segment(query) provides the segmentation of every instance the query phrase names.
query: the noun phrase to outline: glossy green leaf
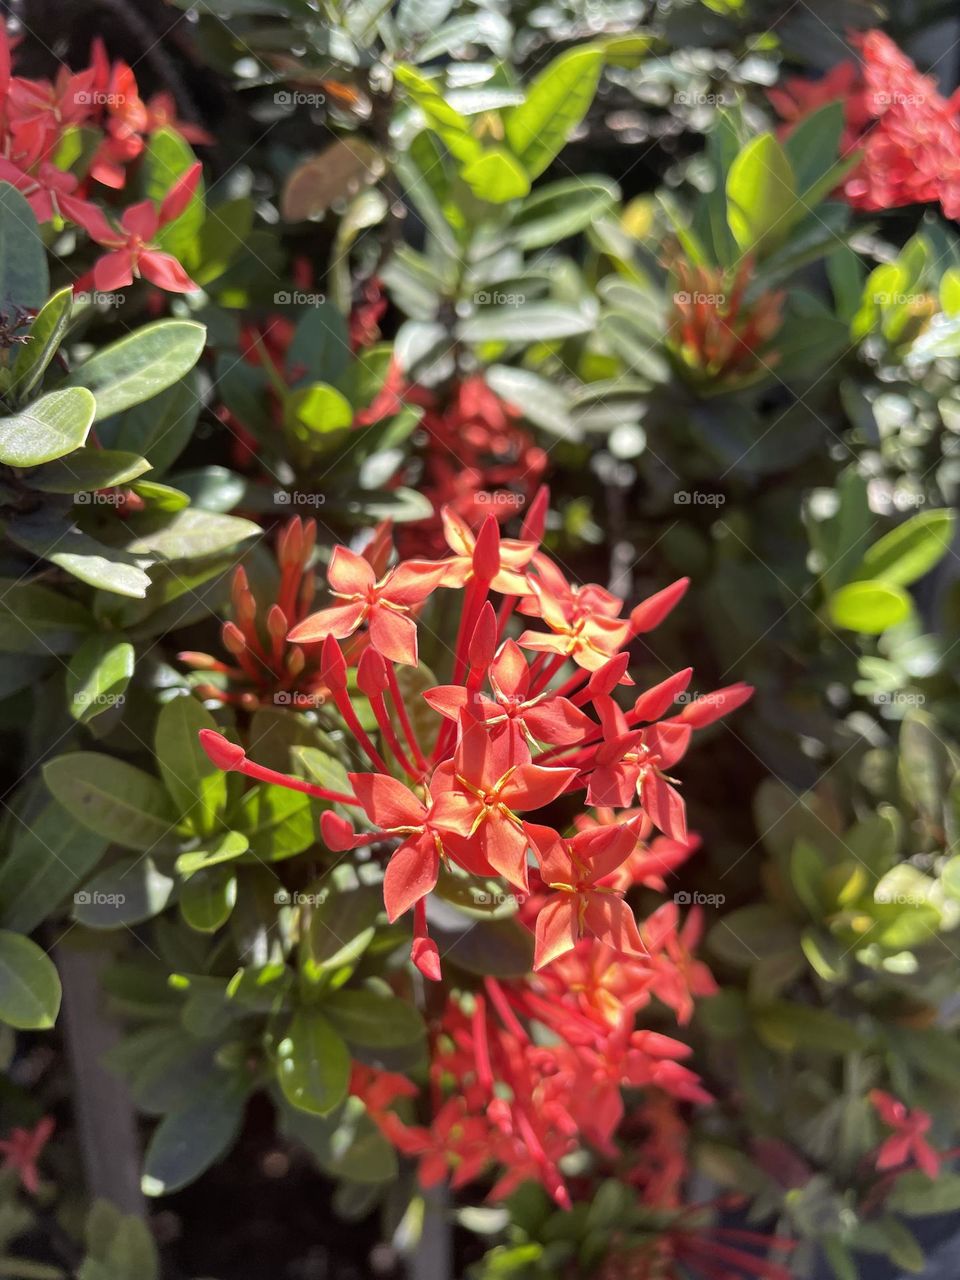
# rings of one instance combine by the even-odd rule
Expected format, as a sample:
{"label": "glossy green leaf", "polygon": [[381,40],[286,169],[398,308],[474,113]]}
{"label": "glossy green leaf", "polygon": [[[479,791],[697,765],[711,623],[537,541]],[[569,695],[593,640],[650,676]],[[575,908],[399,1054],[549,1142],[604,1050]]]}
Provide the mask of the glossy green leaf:
{"label": "glossy green leaf", "polygon": [[426,1035],[422,1017],[411,1005],[398,998],[382,996],[366,990],[339,990],[328,996],[323,1002],[323,1014],[348,1043],[373,1048],[397,1048],[417,1043]]}
{"label": "glossy green leaf", "polygon": [[157,779],[124,761],[96,752],[73,752],[53,758],[43,766],[44,779],[55,798],[87,828],[122,846],[147,851],[170,843],[177,816],[162,785]]}
{"label": "glossy green leaf", "polygon": [[194,850],[181,854],[176,860],[176,870],[185,880],[198,871],[230,862],[246,853],[249,847],[249,842],[246,836],[236,831],[229,831],[204,850]]}
{"label": "glossy green leaf", "polygon": [[149,399],[170,386],[192,369],[203,351],[206,333],[204,326],[194,322],[169,319],[148,324],[100,350],[71,375],[68,381],[71,385],[89,388],[96,400],[96,420],[103,419]]}
{"label": "glossy green leaf", "polygon": [[303,1111],[322,1116],[331,1113],[345,1098],[349,1082],[351,1060],[347,1045],[317,1009],[301,1009],[294,1017],[286,1035],[278,1047],[277,1068],[279,1082],[284,1095],[291,1105]]}
{"label": "glossy green leaf", "polygon": [[18,348],[11,372],[10,392],[17,401],[23,401],[36,386],[53,359],[65,334],[72,309],[73,290],[70,285],[59,291],[47,300],[31,324],[29,331],[29,341]]}
{"label": "glossy green leaf", "polygon": [[496,305],[479,307],[473,315],[459,322],[456,334],[461,341],[475,343],[494,341],[530,343],[531,336],[542,342],[587,333],[595,327],[596,316],[589,306],[581,307],[565,303],[531,302],[514,305]]}
{"label": "glossy green leaf", "polygon": [[[152,199],[159,206],[176,181],[189,170],[196,161],[196,156],[181,134],[168,127],[163,127],[151,133],[141,162],[145,197]],[[202,228],[206,217],[203,189],[203,177],[183,213],[157,231],[156,242],[162,249],[181,259],[186,258]]]}
{"label": "glossy green leaf", "polygon": [[614,209],[618,193],[615,184],[603,177],[579,177],[549,184],[536,190],[524,201],[510,224],[509,239],[523,250],[544,247],[587,229],[593,222]]}
{"label": "glossy green leaf", "polygon": [[0,931],[0,1020],[15,1028],[43,1030],[53,1026],[59,1011],[61,996],[60,980],[52,960],[31,939],[4,929]]}
{"label": "glossy green leaf", "polygon": [[159,915],[168,905],[175,886],[172,878],[159,870],[152,858],[137,854],[126,856],[103,868],[73,896],[73,916],[78,922],[91,929],[109,930],[132,926]]}
{"label": "glossy green leaf", "polygon": [[120,641],[106,634],[89,637],[72,657],[66,675],[66,688],[70,715],[80,723],[86,723],[123,702],[124,693],[134,671],[135,655],[133,645],[126,641]]}
{"label": "glossy green leaf", "polygon": [[128,554],[158,557],[171,560],[180,560],[212,556],[250,537],[261,534],[260,528],[251,521],[237,517],[188,508],[178,512],[149,532],[140,530],[126,545]]}
{"label": "glossy green leaf", "polygon": [[221,1071],[212,1076],[201,1089],[197,1090],[183,1108],[165,1116],[153,1134],[146,1150],[141,1185],[145,1195],[153,1197],[171,1193],[190,1183],[220,1158],[233,1143],[242,1123],[246,1089],[244,1080]]}
{"label": "glossy green leaf", "polygon": [[25,197],[11,185],[0,181],[0,312],[12,317],[18,309],[41,310],[49,294],[49,276],[46,253],[34,213]]}
{"label": "glossy green leaf", "polygon": [[227,775],[210,761],[200,744],[199,734],[203,730],[218,731],[217,723],[196,697],[184,696],[174,698],[163,707],[158,718],[155,739],[155,751],[159,770],[175,808],[202,835],[214,831],[227,802]]}
{"label": "glossy green leaf", "polygon": [[462,169],[462,177],[475,195],[493,204],[502,204],[526,195],[530,189],[530,179],[519,161],[505,147],[488,147]]}
{"label": "glossy green leaf", "polygon": [[751,140],[738,155],[731,166],[727,179],[728,223],[741,252],[768,252],[784,240],[790,227],[790,216],[796,208],[796,193],[794,177],[789,161],[780,144],[773,134],[765,133]]}
{"label": "glossy green leaf", "polygon": [[48,560],[88,585],[119,595],[144,598],[151,581],[146,572],[136,564],[128,553],[102,544],[66,520],[49,519],[42,509],[36,514],[11,519],[6,526],[7,536],[16,544],[39,558]]}
{"label": "glossy green leaf", "polygon": [[150,469],[150,461],[133,453],[84,446],[57,460],[46,464],[31,472],[27,480],[31,488],[50,493],[74,494],[77,502],[82,505],[90,503],[90,492],[127,484]]}
{"label": "glossy green leaf", "polygon": [[52,391],[14,415],[0,418],[0,464],[16,467],[31,467],[60,458],[83,445],[94,418],[96,404],[90,392],[80,387]]}
{"label": "glossy green leaf", "polygon": [[872,545],[865,553],[860,571],[862,578],[880,580],[891,586],[907,586],[930,571],[949,550],[955,527],[955,514],[949,509],[934,509],[913,516]]}
{"label": "glossy green leaf", "polygon": [[906,620],[912,611],[912,606],[909,596],[900,587],[879,581],[857,581],[842,587],[830,597],[828,604],[830,618],[834,625],[866,634],[876,635]]}
{"label": "glossy green leaf", "polygon": [[542,173],[561,151],[571,133],[582,121],[595,95],[604,59],[602,48],[592,45],[581,45],[559,55],[536,77],[527,90],[525,102],[505,114],[505,133],[511,149],[531,179]]}
{"label": "glossy green leaf", "polygon": [[191,928],[200,932],[212,933],[224,925],[229,918],[236,903],[237,893],[237,880],[233,870],[220,866],[209,869],[197,870],[182,887],[179,900],[180,909],[184,919]]}
{"label": "glossy green leaf", "polygon": [[128,450],[147,458],[157,477],[168,470],[190,440],[201,408],[196,375],[192,371],[143,404],[135,404],[116,417],[104,421],[97,429],[101,441],[121,450]]}

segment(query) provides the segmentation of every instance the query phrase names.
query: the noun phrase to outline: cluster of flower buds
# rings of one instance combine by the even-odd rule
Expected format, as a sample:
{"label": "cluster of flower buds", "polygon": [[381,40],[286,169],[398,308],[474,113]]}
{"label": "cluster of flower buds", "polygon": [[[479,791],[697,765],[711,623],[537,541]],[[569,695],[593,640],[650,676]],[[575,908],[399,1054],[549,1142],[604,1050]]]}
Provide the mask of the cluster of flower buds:
{"label": "cluster of flower buds", "polygon": [[668,341],[688,370],[699,378],[716,381],[741,378],[775,365],[780,357],[770,344],[782,325],[784,291],[766,291],[748,301],[745,294],[753,278],[753,263],[746,259],[732,275],[723,269],[691,264],[681,258],[672,265],[677,287],[673,294],[673,313],[668,332]]}
{"label": "cluster of flower buds", "polygon": [[[189,141],[204,143],[212,140],[201,130],[177,120],[172,96],[162,92],[146,103],[141,99],[132,69],[121,61],[111,64],[100,39],[93,41],[91,66],[76,73],[62,67],[54,82],[12,75],[10,42],[0,28],[0,176],[23,193],[40,223],[73,222],[109,252],[99,259],[89,277],[77,282],[76,288],[114,292],[142,276],[167,291],[182,292],[195,288],[179,261],[156,243],[159,230],[182,213],[199,185],[201,168],[198,163],[182,176],[171,174],[171,189],[159,207],[148,199],[128,207],[116,223],[89,198],[97,186],[120,192],[125,186],[129,166],[141,156],[150,135],[162,127],[174,127]],[[82,176],[64,170],[56,161],[68,136],[82,129],[93,133],[96,145],[88,168]]]}
{"label": "cluster of flower buds", "polygon": [[316,522],[298,516],[285,523],[278,536],[275,553],[279,577],[272,599],[265,607],[258,601],[242,564],[235,569],[231,585],[232,617],[221,626],[222,643],[233,662],[225,662],[210,655],[193,651],[180,652],[177,659],[193,669],[218,674],[223,683],[198,685],[195,692],[201,697],[254,710],[258,706],[296,701],[298,707],[323,703],[326,692],[320,674],[317,648],[306,649],[287,640],[288,632],[308,615],[315,595],[315,576],[311,568],[316,539]]}

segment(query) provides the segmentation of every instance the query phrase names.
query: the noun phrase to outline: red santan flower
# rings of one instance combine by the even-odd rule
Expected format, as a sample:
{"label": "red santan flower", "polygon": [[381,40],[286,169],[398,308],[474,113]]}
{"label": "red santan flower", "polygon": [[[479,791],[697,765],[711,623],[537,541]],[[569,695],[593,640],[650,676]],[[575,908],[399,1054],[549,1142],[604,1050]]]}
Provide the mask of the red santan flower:
{"label": "red santan flower", "polygon": [[[623,896],[635,884],[656,885],[697,845],[687,834],[684,803],[669,771],[678,763],[695,731],[743,703],[752,690],[740,684],[673,709],[691,674],[683,671],[622,704],[614,695],[630,687],[627,647],[634,637],[655,627],[682,597],[687,582],[677,582],[624,614],[624,602],[597,585],[575,587],[539,549],[548,495],[542,490],[532,504],[518,540],[502,540],[497,520],[489,516],[475,538],[450,511],[443,514],[452,556],[390,564],[384,530],[375,537],[372,557],[336,547],[327,572],[335,603],[295,623],[288,637],[324,689],[370,769],[349,773],[349,794],[283,776],[248,760],[243,749],[215,732],[201,735],[208,754],[219,767],[306,791],[329,805],[320,818],[323,841],[334,852],[370,845],[385,860],[384,903],[390,922],[413,910],[412,962],[429,979],[441,978],[441,956],[429,933],[426,905],[442,871],[501,880],[518,901],[518,918],[534,935],[534,973],[510,982],[487,981],[471,997],[451,996],[435,1032],[432,1059],[434,1119],[428,1128],[405,1125],[390,1107],[386,1085],[371,1099],[378,1074],[359,1073],[354,1087],[391,1141],[419,1160],[426,1183],[453,1171],[459,1185],[493,1164],[505,1169],[494,1190],[498,1196],[534,1176],[564,1205],[570,1200],[558,1162],[582,1140],[607,1153],[623,1113],[622,1086],[649,1087],[690,1102],[707,1098],[693,1073],[679,1063],[690,1050],[666,1036],[635,1029],[635,1014],[655,996],[686,1021],[695,996],[715,991],[709,972],[690,955],[701,925],[696,912],[682,925],[672,902],[639,925]],[[397,668],[416,665],[431,603],[451,590],[460,594],[459,624],[447,680],[422,694],[436,724],[425,733],[423,710],[404,704]],[[550,1029],[556,1040],[548,1048],[529,1029],[533,1021]],[[369,708],[361,722],[351,691],[365,695]],[[571,831],[557,813],[582,806]]]}
{"label": "red santan flower", "polygon": [[768,93],[771,101],[782,117],[793,124],[828,101],[844,100],[846,128],[841,150],[861,149],[861,161],[841,185],[844,196],[854,207],[869,212],[920,203],[939,202],[947,219],[960,217],[960,91],[944,99],[932,78],[922,75],[906,54],[881,30],[871,30],[849,38],[862,57],[860,71],[850,62],[839,65],[818,83],[797,78]]}

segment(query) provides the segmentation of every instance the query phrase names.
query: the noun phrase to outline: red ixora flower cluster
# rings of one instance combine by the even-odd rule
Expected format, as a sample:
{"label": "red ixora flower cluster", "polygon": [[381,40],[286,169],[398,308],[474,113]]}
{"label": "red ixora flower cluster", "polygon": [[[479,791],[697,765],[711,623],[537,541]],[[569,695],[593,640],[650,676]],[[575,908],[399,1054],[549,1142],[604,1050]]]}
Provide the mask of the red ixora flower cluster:
{"label": "red ixora flower cluster", "polygon": [[829,101],[844,100],[846,126],[842,147],[845,154],[859,147],[863,158],[842,184],[843,195],[855,208],[869,212],[920,203],[939,202],[947,219],[960,217],[960,90],[947,99],[938,92],[934,79],[921,74],[908,56],[882,31],[872,30],[849,37],[861,60],[861,68],[849,61],[840,64],[821,80],[813,82],[801,78],[789,79],[782,88],[769,90],[769,99],[783,118],[793,124]]}
{"label": "red ixora flower cluster", "polygon": [[[197,164],[178,179],[171,174],[171,189],[159,208],[149,199],[130,206],[115,221],[89,199],[96,186],[120,191],[126,183],[128,167],[142,155],[149,135],[163,127],[174,127],[189,141],[203,143],[211,140],[201,129],[177,121],[174,101],[167,92],[142,101],[132,69],[120,60],[111,65],[101,40],[93,40],[90,66],[76,73],[62,66],[54,82],[12,75],[10,43],[0,28],[0,178],[23,193],[40,223],[72,222],[110,252],[100,258],[89,277],[77,282],[78,291],[92,285],[106,293],[125,286],[140,276],[169,291],[183,292],[196,288],[178,261],[155,243],[159,229],[176,218],[186,208],[200,180],[201,166]],[[81,129],[94,131],[98,140],[89,166],[82,176],[64,170],[55,162],[67,136]]]}
{"label": "red ixora flower cluster", "polygon": [[[738,684],[688,703],[676,714],[666,714],[691,680],[688,668],[638,695],[626,711],[612,696],[618,687],[631,685],[627,644],[660,623],[687,590],[683,579],[622,615],[624,602],[599,585],[573,586],[538,548],[547,503],[543,489],[528,514],[520,539],[502,539],[496,519],[489,516],[477,536],[447,508],[444,523],[451,555],[438,560],[403,560],[379,574],[369,558],[336,546],[326,576],[336,602],[296,624],[286,638],[300,646],[320,645],[319,674],[344,723],[374,770],[352,773],[349,797],[311,788],[319,798],[356,807],[369,825],[359,831],[332,809],[321,815],[322,836],[332,851],[395,841],[383,884],[389,920],[415,910],[414,960],[427,976],[439,978],[439,957],[426,932],[425,898],[434,887],[445,861],[473,876],[501,877],[524,895],[531,891],[527,853],[532,851],[540,880],[548,892],[535,920],[537,969],[574,948],[581,936],[595,936],[623,954],[646,955],[632,914],[608,879],[635,852],[645,818],[673,841],[687,841],[685,805],[669,772],[686,752],[693,730],[713,722],[748,699],[751,689]],[[418,738],[400,691],[395,668],[418,665],[418,617],[429,598],[444,588],[464,593],[450,681],[423,694],[438,719],[432,745]],[[641,811],[566,834],[545,821],[554,802],[584,792],[588,805],[627,810],[639,799]],[[364,730],[348,692],[348,665],[340,642],[361,634],[351,649],[357,688],[367,698],[379,729],[379,746]],[[239,747],[214,733],[203,740],[216,764],[257,777],[265,776]],[[514,614],[546,624],[542,629],[522,629],[515,640],[506,633]],[[277,782],[309,787],[277,774]]]}
{"label": "red ixora flower cluster", "polygon": [[915,1165],[933,1180],[939,1175],[941,1155],[932,1147],[925,1136],[931,1127],[931,1116],[920,1108],[909,1111],[904,1103],[885,1091],[874,1089],[869,1093],[869,1098],[883,1124],[894,1131],[883,1142],[876,1153],[875,1166],[879,1172]]}
{"label": "red ixora flower cluster", "polygon": [[[636,884],[663,891],[665,877],[696,848],[672,773],[695,731],[745,702],[752,690],[738,684],[672,709],[692,676],[688,668],[637,694],[627,670],[629,642],[659,624],[685,593],[683,579],[624,613],[624,603],[599,585],[574,586],[539,549],[547,498],[545,489],[534,499],[518,539],[503,538],[492,515],[476,534],[448,507],[442,516],[449,554],[435,560],[390,561],[389,534],[380,529],[364,555],[336,546],[326,574],[335,602],[295,624],[286,639],[318,657],[316,673],[370,769],[349,773],[349,794],[278,774],[247,759],[242,747],[209,730],[201,735],[206,753],[219,767],[308,792],[335,807],[321,813],[322,840],[334,853],[369,845],[385,859],[384,904],[390,922],[413,910],[412,962],[429,979],[441,978],[439,949],[428,931],[427,902],[445,865],[455,874],[503,879],[517,902],[517,919],[534,934],[534,971],[521,980],[487,981],[472,995],[451,995],[432,1035],[433,1120],[429,1126],[405,1126],[390,1105],[413,1088],[408,1081],[357,1067],[353,1086],[392,1142],[419,1161],[427,1184],[453,1171],[458,1185],[492,1164],[505,1170],[494,1191],[502,1196],[527,1177],[537,1177],[562,1205],[570,1200],[558,1163],[582,1140],[611,1157],[625,1086],[654,1088],[685,1102],[706,1099],[697,1079],[680,1061],[690,1050],[668,1036],[635,1029],[636,1013],[655,997],[683,1023],[690,1017],[694,997],[715,992],[712,976],[692,954],[702,924],[696,910],[682,924],[676,903],[666,902],[639,924],[623,897]],[[417,666],[426,604],[448,590],[460,593],[459,628],[446,682],[427,689],[422,697],[436,717],[432,732],[403,700],[397,669]],[[366,697],[370,713],[361,721],[349,689]],[[533,1022],[553,1033],[548,1046],[530,1031]]]}

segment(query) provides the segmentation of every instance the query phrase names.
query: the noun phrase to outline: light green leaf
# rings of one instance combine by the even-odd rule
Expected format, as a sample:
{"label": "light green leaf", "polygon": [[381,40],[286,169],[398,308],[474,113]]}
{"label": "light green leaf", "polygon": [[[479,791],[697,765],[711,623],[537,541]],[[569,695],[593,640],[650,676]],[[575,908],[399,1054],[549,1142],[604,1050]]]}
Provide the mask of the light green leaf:
{"label": "light green leaf", "polygon": [[126,549],[129,554],[156,557],[169,560],[180,560],[212,556],[252,536],[261,534],[260,527],[248,519],[187,508],[176,513],[171,519],[165,520],[151,531],[138,533],[127,544]]}
{"label": "light green leaf", "polygon": [[[159,207],[177,180],[189,170],[196,161],[196,156],[184,138],[173,129],[165,127],[152,133],[142,160],[144,180],[144,194]],[[202,176],[196,190],[185,210],[175,219],[160,228],[155,242],[166,251],[181,259],[185,258],[199,235],[206,217]]]}
{"label": "light green leaf", "polygon": [[531,178],[541,174],[559,153],[573,130],[584,118],[595,94],[604,60],[603,50],[598,46],[584,45],[564,52],[552,61],[528,88],[525,102],[507,112],[505,118],[506,137],[513,152]]}
{"label": "light green leaf", "polygon": [[51,793],[83,826],[126,848],[149,850],[169,844],[177,818],[164,788],[157,779],[124,761],[96,752],[72,752],[54,758],[43,765],[43,776]]}
{"label": "light green leaf", "polygon": [[765,133],[751,140],[735,158],[727,178],[728,223],[741,252],[769,252],[784,240],[790,227],[790,216],[796,207],[796,192],[793,172],[783,149],[773,134]]}
{"label": "light green leaf", "polygon": [[842,587],[829,598],[828,605],[830,618],[834,625],[867,634],[879,634],[907,619],[911,615],[912,607],[909,595],[899,587],[878,581],[857,581]]}
{"label": "light green leaf", "polygon": [[596,313],[588,306],[581,307],[565,303],[533,302],[514,306],[485,306],[457,324],[457,336],[461,341],[475,343],[493,341],[530,343],[534,341],[549,341],[589,332],[596,324]]}
{"label": "light green leaf", "polygon": [[180,855],[176,862],[176,872],[186,880],[198,871],[232,861],[246,853],[249,847],[249,842],[246,836],[239,832],[229,831],[206,850],[194,850]]}
{"label": "light green leaf", "polygon": [[278,1047],[277,1072],[283,1094],[294,1107],[313,1114],[328,1115],[342,1102],[347,1093],[351,1062],[349,1051],[345,1043],[320,1012],[314,1009],[303,1009],[294,1016],[286,1036]]}
{"label": "light green leaf", "polygon": [[123,702],[124,692],[133,674],[135,658],[133,645],[125,641],[119,641],[106,634],[100,634],[87,639],[71,658],[66,677],[68,707],[71,717],[81,723],[87,723],[100,714]]}
{"label": "light green leaf", "polygon": [[894,586],[906,586],[923,576],[946,554],[952,540],[955,522],[954,513],[948,509],[935,509],[913,516],[870,547],[865,553],[859,574],[864,578],[877,579]]}
{"label": "light green leaf", "polygon": [[521,164],[505,147],[488,147],[462,169],[462,177],[476,197],[494,204],[502,204],[528,194],[530,189],[530,180]]}
{"label": "light green leaf", "polygon": [[614,209],[618,194],[615,184],[603,177],[580,177],[550,184],[535,191],[524,201],[510,225],[508,234],[510,241],[525,250],[552,245],[564,238],[585,230],[594,222]]}
{"label": "light green leaf", "polygon": [[83,446],[65,457],[46,464],[31,472],[26,481],[31,487],[43,492],[78,495],[76,499],[81,505],[89,501],[89,492],[127,484],[150,469],[150,461],[134,453]]}
{"label": "light green leaf", "polygon": [[0,419],[0,463],[15,467],[31,467],[57,459],[80,447],[84,442],[94,418],[96,404],[89,391],[78,387],[51,392],[16,414]]}
{"label": "light green leaf", "polygon": [[31,939],[7,930],[0,930],[0,1019],[15,1028],[44,1030],[53,1026],[59,1011],[61,996],[60,980],[53,962]]}
{"label": "light green leaf", "polygon": [[151,583],[145,571],[131,561],[131,557],[123,551],[103,545],[74,526],[61,522],[51,522],[42,509],[36,517],[32,515],[10,520],[6,527],[7,536],[17,545],[40,558],[48,560],[89,585],[120,595],[144,598]]}
{"label": "light green leaf", "polygon": [[96,419],[100,420],[149,399],[170,386],[193,368],[202,353],[206,334],[204,326],[191,321],[167,319],[148,324],[99,351],[69,377],[69,384],[88,388],[96,397]]}
{"label": "light green leaf", "polygon": [[236,903],[237,891],[237,879],[233,871],[225,867],[198,870],[182,888],[179,900],[180,909],[186,923],[194,930],[206,933],[216,932],[229,918]]}
{"label": "light green leaf", "polygon": [[19,401],[25,399],[38,383],[54,357],[66,331],[72,308],[73,290],[70,285],[59,291],[47,300],[31,324],[28,335],[29,341],[18,348],[11,372],[10,392]]}

